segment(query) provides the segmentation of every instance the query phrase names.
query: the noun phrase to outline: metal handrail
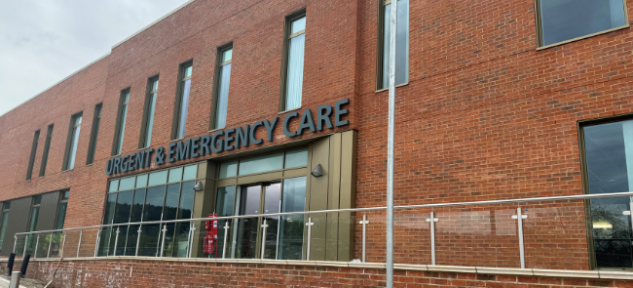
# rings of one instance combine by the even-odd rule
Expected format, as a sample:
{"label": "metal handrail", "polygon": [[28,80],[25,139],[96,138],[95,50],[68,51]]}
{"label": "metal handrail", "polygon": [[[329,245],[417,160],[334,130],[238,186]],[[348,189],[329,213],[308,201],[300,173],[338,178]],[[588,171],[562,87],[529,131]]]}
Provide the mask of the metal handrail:
{"label": "metal handrail", "polygon": [[[442,203],[411,205],[394,206],[395,209],[411,209],[467,206],[505,204],[529,202],[557,201],[564,200],[580,200],[606,198],[625,197],[633,197],[633,192],[616,192],[618,193],[589,194],[527,198],[491,200],[464,202]],[[14,234],[15,236],[51,233],[57,233],[75,230],[115,227],[134,225],[146,225],[208,221],[208,218],[192,218],[188,219],[167,220],[155,221],[133,222],[106,224],[51,230],[46,230],[27,232],[19,232]],[[386,210],[386,207],[371,207],[367,208],[356,208],[292,212],[249,215],[227,216],[213,218],[216,220],[224,220],[250,218],[255,218],[279,216],[305,215],[331,213],[360,212]]]}

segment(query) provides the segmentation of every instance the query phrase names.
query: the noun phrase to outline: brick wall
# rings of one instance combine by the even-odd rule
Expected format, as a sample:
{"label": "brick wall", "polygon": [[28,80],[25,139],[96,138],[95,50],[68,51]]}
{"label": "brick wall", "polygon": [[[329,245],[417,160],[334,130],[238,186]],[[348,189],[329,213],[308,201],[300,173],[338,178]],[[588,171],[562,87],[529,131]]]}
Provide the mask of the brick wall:
{"label": "brick wall", "polygon": [[[63,261],[53,278],[54,272],[58,265],[57,261],[37,262],[30,262],[26,276],[48,282],[54,278],[52,285],[57,288],[76,287],[127,287],[131,288],[160,287],[272,287],[338,287],[385,287],[385,278],[384,269],[368,269],[318,266],[247,264],[228,264],[192,262],[114,260],[104,261]],[[402,270],[396,270],[394,274],[394,287],[410,288],[469,287],[520,288],[591,287],[633,287],[633,281],[601,279],[563,278],[503,275],[494,275],[442,272],[433,272]],[[0,273],[5,273],[7,267],[3,264],[0,268]],[[19,271],[18,261],[14,269]]]}

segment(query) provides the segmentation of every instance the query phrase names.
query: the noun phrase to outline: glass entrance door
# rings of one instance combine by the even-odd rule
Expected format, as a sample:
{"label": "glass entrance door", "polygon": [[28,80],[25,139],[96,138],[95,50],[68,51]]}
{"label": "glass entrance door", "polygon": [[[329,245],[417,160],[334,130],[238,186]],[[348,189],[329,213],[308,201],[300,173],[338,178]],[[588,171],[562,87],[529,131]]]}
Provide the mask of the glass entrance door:
{"label": "glass entrance door", "polygon": [[[237,219],[237,229],[234,230],[234,240],[233,258],[255,258],[257,250],[257,244],[259,220],[258,218],[245,218],[243,219]],[[237,215],[255,215],[260,214],[260,199],[262,190],[260,185],[255,185],[251,186],[242,186],[237,199]]]}

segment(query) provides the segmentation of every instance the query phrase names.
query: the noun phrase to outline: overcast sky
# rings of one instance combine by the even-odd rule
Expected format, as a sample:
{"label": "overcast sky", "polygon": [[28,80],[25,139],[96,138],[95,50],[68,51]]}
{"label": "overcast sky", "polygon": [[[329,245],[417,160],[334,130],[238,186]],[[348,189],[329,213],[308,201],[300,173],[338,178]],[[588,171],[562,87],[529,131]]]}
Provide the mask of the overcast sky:
{"label": "overcast sky", "polygon": [[183,4],[188,0],[0,0],[0,116],[52,86],[59,81],[108,53],[114,45]]}

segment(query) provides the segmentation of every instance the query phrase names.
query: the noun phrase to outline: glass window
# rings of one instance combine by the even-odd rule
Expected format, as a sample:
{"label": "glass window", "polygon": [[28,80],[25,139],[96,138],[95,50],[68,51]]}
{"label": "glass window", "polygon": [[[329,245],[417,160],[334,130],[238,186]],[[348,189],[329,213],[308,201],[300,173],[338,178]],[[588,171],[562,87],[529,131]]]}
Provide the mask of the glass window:
{"label": "glass window", "polygon": [[197,170],[198,166],[196,165],[191,165],[193,166],[188,166],[184,167],[183,177],[183,181],[196,179],[197,177]]}
{"label": "glass window", "polygon": [[57,217],[56,229],[63,229],[66,213],[69,196],[69,191],[63,191],[61,197],[60,203],[58,208]]}
{"label": "glass window", "polygon": [[540,39],[540,46],[545,46],[589,35],[614,28],[625,26],[627,23],[623,0],[539,0]]}
{"label": "glass window", "polygon": [[[583,131],[587,186],[590,194],[595,194],[633,191],[633,120],[623,121],[583,127]],[[631,233],[630,216],[623,215],[622,211],[629,211],[631,199],[627,197],[590,199],[591,219],[593,226],[593,244],[596,263],[599,268],[631,268],[633,260],[631,254],[633,250]]]}
{"label": "glass window", "polygon": [[192,66],[188,65],[183,67],[183,77],[181,81],[181,90],[179,108],[179,113],[177,116],[177,124],[176,139],[180,139],[185,137],[185,130],[188,110],[189,102],[189,97],[191,86]]}
{"label": "glass window", "polygon": [[237,175],[237,171],[238,161],[234,162],[224,163],[220,165],[220,173],[219,177],[220,179],[234,177]]}
{"label": "glass window", "polygon": [[286,78],[285,97],[284,110],[289,110],[301,107],[302,95],[305,46],[305,35],[306,17],[304,16],[289,23],[291,26],[287,49],[288,53],[287,57]]}
{"label": "glass window", "polygon": [[127,191],[125,192],[118,193],[117,201],[113,223],[122,223],[129,222],[130,216],[130,212],[132,204],[133,196],[133,191]]}
{"label": "glass window", "polygon": [[145,190],[144,188],[142,189],[136,189],[134,192],[134,197],[133,201],[131,214],[130,218],[130,222],[139,222],[142,220],[143,210],[143,205],[145,201]]}
{"label": "glass window", "polygon": [[34,134],[33,142],[32,143],[32,147],[28,164],[28,167],[26,180],[31,180],[32,172],[36,153],[40,134],[40,130],[37,130]]}
{"label": "glass window", "polygon": [[215,121],[215,129],[224,128],[226,125],[227,114],[229,94],[231,68],[232,52],[232,48],[230,48],[221,52],[222,62],[218,68],[220,72],[219,73],[219,78],[217,92],[217,97]]}
{"label": "glass window", "polygon": [[165,196],[165,186],[155,186],[147,189],[144,211],[143,212],[144,214],[143,221],[157,221],[161,220],[162,216],[164,202]]}
{"label": "glass window", "polygon": [[120,155],[122,152],[122,148],[124,136],[127,117],[127,113],[129,100],[130,96],[130,91],[131,90],[127,89],[122,92],[121,98],[122,96],[121,103],[119,109],[119,118],[116,137],[115,140],[116,145],[114,151],[113,155]]}
{"label": "glass window", "polygon": [[289,168],[307,166],[308,154],[308,150],[306,149],[300,149],[302,150],[297,150],[286,152],[285,163],[285,168]]}
{"label": "glass window", "polygon": [[181,167],[180,167],[173,169],[169,170],[169,174],[168,183],[180,182],[182,178],[183,168]]}
{"label": "glass window", "polygon": [[[292,215],[281,217],[279,241],[279,259],[286,259],[301,260],[302,256],[304,220],[304,215]],[[305,211],[306,183],[306,177],[297,177],[299,178],[284,179],[282,199],[282,212],[296,212]]]}
{"label": "glass window", "polygon": [[107,200],[105,209],[104,214],[104,219],[103,223],[106,224],[112,224],[112,222],[114,218],[114,210],[115,212],[117,193],[112,193],[114,194],[109,194]]}
{"label": "glass window", "polygon": [[45,175],[45,171],[47,166],[47,162],[52,136],[54,125],[50,124],[48,127],[44,150],[42,157],[42,159],[39,176],[42,177],[46,176]]}
{"label": "glass window", "polygon": [[156,185],[165,184],[167,179],[167,175],[168,171],[164,170],[166,171],[162,171],[151,173],[150,173],[149,177],[149,181],[148,186],[152,186]]}
{"label": "glass window", "polygon": [[94,111],[93,122],[90,140],[87,160],[86,164],[88,165],[93,164],[95,156],[96,151],[96,147],[99,129],[100,123],[101,112],[102,108],[102,104],[97,104]]}
{"label": "glass window", "polygon": [[149,147],[151,144],[151,140],[153,129],[154,118],[156,106],[157,99],[158,79],[156,78],[149,81],[150,89],[148,96],[147,106],[147,111],[145,117],[145,129],[143,137],[144,141],[142,147]]}
{"label": "glass window", "polygon": [[[398,13],[396,33],[396,71],[395,75],[396,85],[404,84],[408,82],[408,69],[409,39],[409,0],[397,0],[398,4]],[[382,42],[381,69],[380,89],[389,87],[389,71],[390,33],[391,9],[393,0],[385,0],[383,6]]]}
{"label": "glass window", "polygon": [[109,192],[114,192],[118,191],[119,182],[118,178],[117,180],[114,180],[110,181],[109,190]]}
{"label": "glass window", "polygon": [[72,117],[73,127],[72,125],[71,132],[70,141],[68,147],[69,151],[67,163],[66,170],[72,170],[74,167],[80,131],[82,119],[82,115],[77,115]]}
{"label": "glass window", "polygon": [[126,178],[120,179],[119,190],[123,191],[124,190],[129,190],[134,188],[135,181],[135,177],[130,177]]}
{"label": "glass window", "polygon": [[186,182],[182,183],[182,191],[180,196],[180,200],[177,219],[188,219],[192,217],[193,213],[193,205],[195,193],[194,188],[195,184],[195,180],[191,182]]}
{"label": "glass window", "polygon": [[6,210],[3,212],[2,219],[2,225],[0,229],[0,247],[2,247],[3,241],[6,233],[6,229],[8,224],[9,216],[9,212],[10,211]]}
{"label": "glass window", "polygon": [[163,220],[172,220],[176,219],[180,190],[180,183],[176,184],[172,184],[167,186],[166,198],[165,200],[163,212]]}
{"label": "glass window", "polygon": [[147,186],[148,174],[143,174],[138,176],[137,175],[136,182],[136,188],[146,187]]}
{"label": "glass window", "polygon": [[240,161],[239,170],[239,175],[244,175],[265,172],[270,171],[279,170],[283,168],[283,153],[278,153],[276,154],[258,157]]}

